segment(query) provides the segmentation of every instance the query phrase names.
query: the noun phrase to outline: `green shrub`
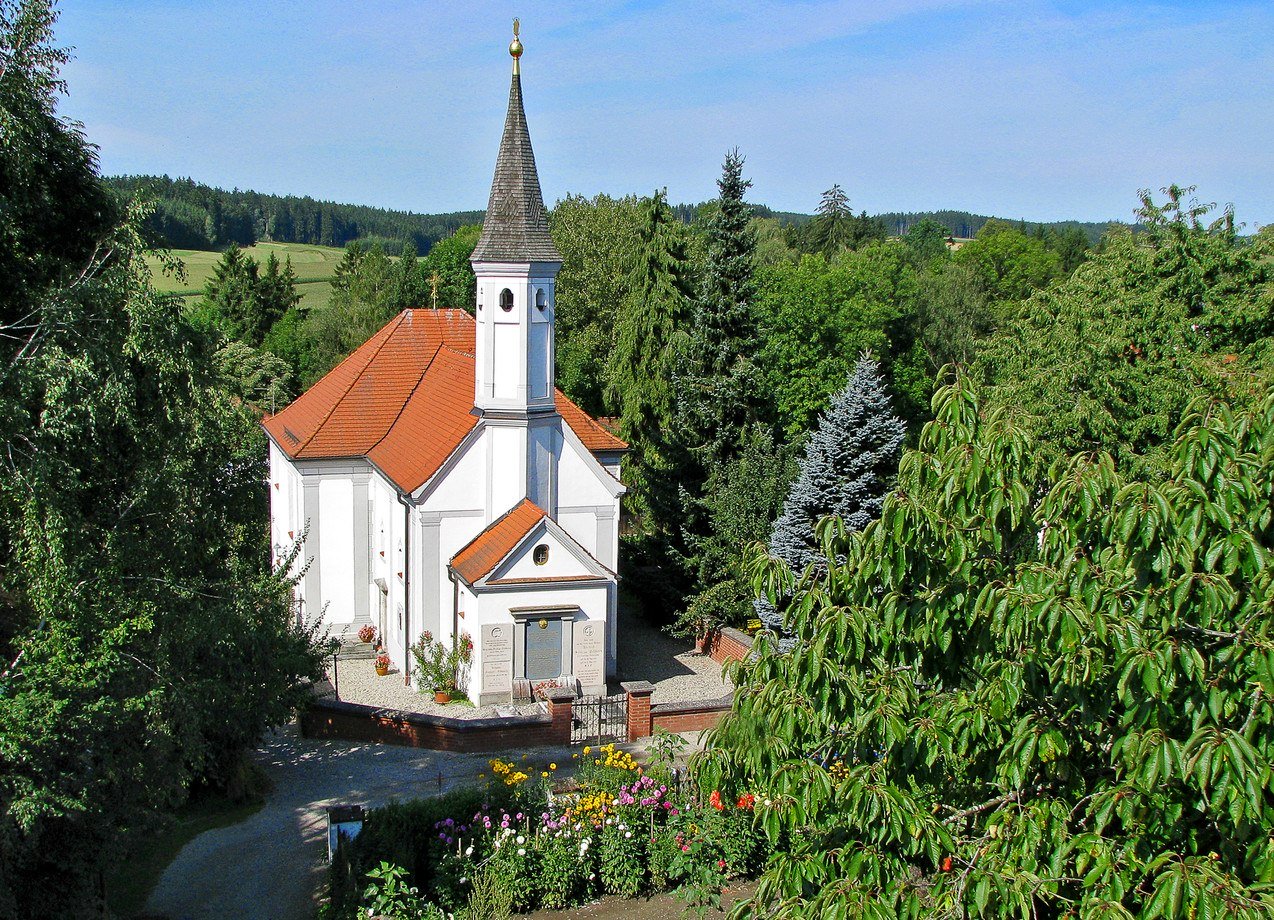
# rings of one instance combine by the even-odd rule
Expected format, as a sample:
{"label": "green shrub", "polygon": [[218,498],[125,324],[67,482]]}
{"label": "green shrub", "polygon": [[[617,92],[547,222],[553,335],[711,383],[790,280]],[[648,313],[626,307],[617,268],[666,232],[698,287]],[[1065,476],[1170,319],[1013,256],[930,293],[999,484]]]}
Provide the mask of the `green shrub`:
{"label": "green shrub", "polygon": [[635,829],[626,823],[617,822],[605,828],[601,835],[598,847],[599,874],[603,890],[607,893],[627,897],[634,897],[644,889],[646,882],[646,852],[648,840],[645,828],[639,827]]}

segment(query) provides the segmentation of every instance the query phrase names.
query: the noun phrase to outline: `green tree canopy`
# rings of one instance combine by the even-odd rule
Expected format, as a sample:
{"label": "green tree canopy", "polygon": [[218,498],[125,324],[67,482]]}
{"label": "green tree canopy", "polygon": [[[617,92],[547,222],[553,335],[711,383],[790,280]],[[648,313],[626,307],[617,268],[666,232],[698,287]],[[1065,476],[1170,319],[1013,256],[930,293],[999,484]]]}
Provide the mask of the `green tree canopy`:
{"label": "green tree canopy", "polygon": [[1105,246],[1066,281],[1017,306],[978,359],[976,368],[992,386],[989,399],[1027,415],[1045,448],[1055,454],[1105,448],[1126,468],[1162,461],[1162,451],[1190,402],[1202,392],[1243,403],[1268,388],[1274,367],[1270,345],[1274,331],[1274,287],[1270,284],[1274,250],[1266,236],[1247,243],[1236,238],[1228,215],[1209,226],[1201,223],[1208,206],[1191,206],[1182,199],[1189,191],[1170,187],[1166,204],[1159,205],[1145,192],[1139,216],[1146,230],[1141,233],[1117,232],[1108,237]]}
{"label": "green tree canopy", "polygon": [[557,280],[554,312],[557,344],[556,361],[556,383],[572,400],[594,415],[613,414],[619,407],[604,398],[607,362],[614,342],[617,312],[638,252],[643,208],[636,197],[612,198],[603,194],[590,198],[569,195],[556,203],[549,217],[553,240],[564,260]]}
{"label": "green tree canopy", "polygon": [[606,400],[619,408],[620,432],[631,447],[624,465],[630,503],[641,513],[649,510],[648,480],[667,471],[664,455],[666,432],[672,422],[674,403],[672,379],[676,349],[684,337],[691,296],[690,267],[686,259],[685,226],[674,219],[661,190],[642,204],[642,222],[638,234],[638,251],[625,286],[625,294],[618,311],[615,343],[607,368]]}
{"label": "green tree canopy", "polygon": [[[268,727],[286,720],[319,666],[309,635],[293,628],[288,580],[276,573],[262,535],[266,499],[263,437],[252,414],[220,388],[207,341],[183,318],[177,298],[154,292],[138,236],[144,212],[131,206],[119,224],[104,220],[90,149],[75,129],[56,120],[57,69],[66,57],[53,45],[51,8],[44,0],[0,1],[0,114],[5,120],[0,152],[4,182],[0,221],[41,200],[50,215],[8,223],[0,289],[8,292],[0,334],[0,555],[0,916],[102,916],[101,875],[162,812],[179,803],[192,783],[221,784]],[[34,147],[9,140],[42,138]]]}
{"label": "green tree canopy", "polygon": [[771,596],[796,593],[785,624],[800,640],[791,654],[777,654],[769,637],[759,640],[756,659],[738,669],[735,710],[716,730],[697,773],[707,788],[756,794],[758,818],[779,849],[756,888],[755,907],[767,917],[895,916],[1265,917],[1274,912],[1271,775],[1274,758],[1274,619],[1271,615],[1271,509],[1274,505],[1274,394],[1238,410],[1196,401],[1177,428],[1164,476],[1128,477],[1101,451],[1060,458],[1046,473],[1030,436],[1003,410],[987,410],[967,380],[939,391],[918,449],[906,452],[880,520],[858,534],[824,528],[828,575],[799,585],[781,562],[764,560],[757,574]]}

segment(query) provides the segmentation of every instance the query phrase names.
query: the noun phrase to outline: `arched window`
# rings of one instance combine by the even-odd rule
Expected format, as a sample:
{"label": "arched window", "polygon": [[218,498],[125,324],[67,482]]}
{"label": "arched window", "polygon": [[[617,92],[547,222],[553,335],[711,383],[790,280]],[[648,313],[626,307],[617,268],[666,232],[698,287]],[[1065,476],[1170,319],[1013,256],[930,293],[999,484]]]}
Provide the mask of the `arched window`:
{"label": "arched window", "polygon": [[513,293],[510,289],[506,288],[501,291],[499,300],[501,309],[505,312],[509,312],[513,309],[514,299]]}
{"label": "arched window", "polygon": [[547,306],[547,297],[545,291],[542,289],[537,289],[536,296],[536,306],[540,311],[544,311]]}
{"label": "arched window", "polygon": [[541,544],[536,546],[533,552],[533,560],[536,565],[543,565],[547,563],[549,556],[549,547],[545,544]]}

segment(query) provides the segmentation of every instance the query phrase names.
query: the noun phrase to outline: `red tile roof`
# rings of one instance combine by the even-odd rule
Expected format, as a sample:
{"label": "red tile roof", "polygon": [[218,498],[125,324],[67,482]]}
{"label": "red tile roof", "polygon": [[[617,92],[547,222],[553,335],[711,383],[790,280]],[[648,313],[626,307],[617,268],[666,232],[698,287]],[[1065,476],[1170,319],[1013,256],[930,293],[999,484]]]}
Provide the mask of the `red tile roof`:
{"label": "red tile roof", "polygon": [[523,499],[518,505],[492,523],[451,558],[451,569],[469,584],[473,584],[490,573],[517,545],[536,526],[547,516],[544,511],[528,499]]}
{"label": "red tile roof", "polygon": [[[478,422],[473,414],[475,322],[464,310],[416,310],[402,312],[289,406],[262,423],[277,445],[292,459],[367,457],[403,491],[413,491],[430,479]],[[556,405],[560,415],[591,452],[621,451],[627,447],[557,390]]]}

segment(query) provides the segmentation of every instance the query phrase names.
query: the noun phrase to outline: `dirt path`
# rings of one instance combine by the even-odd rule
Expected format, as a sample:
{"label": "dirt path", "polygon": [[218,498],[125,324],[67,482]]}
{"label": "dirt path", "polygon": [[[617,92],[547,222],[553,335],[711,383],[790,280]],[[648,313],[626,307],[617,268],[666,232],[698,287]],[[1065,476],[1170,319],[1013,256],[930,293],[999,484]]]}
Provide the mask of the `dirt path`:
{"label": "dirt path", "polygon": [[[419,798],[471,783],[486,768],[488,755],[465,755],[393,746],[300,738],[295,726],[288,726],[269,738],[256,755],[275,786],[262,809],[243,822],[201,834],[184,847],[162,875],[146,906],[147,916],[178,920],[208,920],[232,917],[277,920],[311,920],[326,873],[326,806],[333,804],[380,805],[392,799]],[[570,757],[544,748],[545,755],[569,762]]]}

